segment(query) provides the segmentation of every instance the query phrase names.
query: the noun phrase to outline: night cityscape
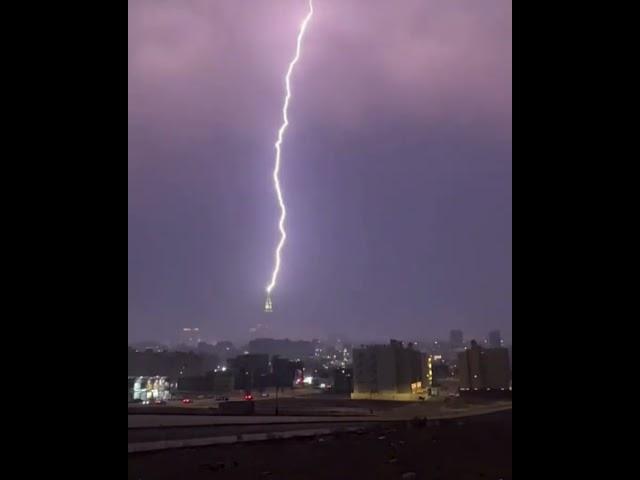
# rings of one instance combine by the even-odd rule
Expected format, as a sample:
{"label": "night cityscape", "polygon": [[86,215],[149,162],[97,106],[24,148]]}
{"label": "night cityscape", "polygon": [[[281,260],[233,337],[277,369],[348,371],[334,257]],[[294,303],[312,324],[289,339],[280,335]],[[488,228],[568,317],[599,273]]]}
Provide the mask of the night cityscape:
{"label": "night cityscape", "polygon": [[512,479],[512,302],[511,1],[385,0],[179,1],[128,0],[128,477],[132,479],[326,479],[349,478],[429,479]]}

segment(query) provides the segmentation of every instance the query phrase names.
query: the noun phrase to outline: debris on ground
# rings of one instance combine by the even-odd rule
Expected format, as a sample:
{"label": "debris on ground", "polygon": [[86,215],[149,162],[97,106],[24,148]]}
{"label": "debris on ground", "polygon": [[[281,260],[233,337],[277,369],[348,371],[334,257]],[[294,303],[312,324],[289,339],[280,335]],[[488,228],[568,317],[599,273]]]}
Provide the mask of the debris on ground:
{"label": "debris on ground", "polygon": [[200,467],[205,468],[214,472],[216,472],[224,469],[225,468],[225,464],[220,462],[219,463],[211,464],[204,464]]}

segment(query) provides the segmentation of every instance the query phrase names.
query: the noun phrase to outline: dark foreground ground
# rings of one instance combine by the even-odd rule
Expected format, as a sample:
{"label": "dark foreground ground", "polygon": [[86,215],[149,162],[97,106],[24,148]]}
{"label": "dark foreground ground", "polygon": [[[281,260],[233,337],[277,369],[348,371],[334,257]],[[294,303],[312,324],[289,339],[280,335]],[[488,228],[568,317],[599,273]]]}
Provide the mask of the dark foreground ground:
{"label": "dark foreground ground", "polygon": [[158,428],[137,428],[128,430],[128,442],[131,443],[200,438],[214,437],[219,436],[231,436],[241,434],[279,432],[299,430],[320,429],[337,429],[360,428],[371,427],[372,424],[364,422],[341,422],[337,423],[329,422],[322,422],[306,423],[303,422],[294,424],[271,425],[267,424],[222,426],[209,426]]}
{"label": "dark foreground ground", "polygon": [[382,427],[364,432],[309,439],[299,439],[217,446],[129,455],[128,475],[129,479],[269,479],[303,479],[307,480],[328,479],[401,479],[406,472],[414,472],[416,480],[512,479],[512,413],[509,411],[460,420],[442,421],[436,425],[398,425]]}

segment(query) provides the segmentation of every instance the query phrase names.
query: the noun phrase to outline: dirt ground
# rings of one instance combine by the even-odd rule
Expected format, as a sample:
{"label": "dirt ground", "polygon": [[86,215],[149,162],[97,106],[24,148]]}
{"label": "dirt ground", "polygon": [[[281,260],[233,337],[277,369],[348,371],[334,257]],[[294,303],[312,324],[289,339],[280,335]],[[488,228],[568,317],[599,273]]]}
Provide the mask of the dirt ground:
{"label": "dirt ground", "polygon": [[493,479],[512,479],[512,412],[507,412],[471,417],[461,420],[433,421],[426,425],[416,422],[390,427],[378,427],[360,432],[305,439],[295,439],[216,446],[129,455],[128,478],[144,480],[201,479],[299,479],[309,480],[332,479],[398,479],[407,478],[437,480]]}

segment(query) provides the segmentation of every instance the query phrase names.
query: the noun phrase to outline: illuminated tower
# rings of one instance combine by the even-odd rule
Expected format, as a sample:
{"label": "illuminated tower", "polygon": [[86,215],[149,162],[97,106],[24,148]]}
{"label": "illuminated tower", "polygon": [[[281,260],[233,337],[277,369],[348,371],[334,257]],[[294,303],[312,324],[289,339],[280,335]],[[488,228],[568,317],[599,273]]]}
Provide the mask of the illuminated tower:
{"label": "illuminated tower", "polygon": [[268,293],[266,298],[264,310],[267,313],[269,313],[273,311],[272,303],[271,298],[269,293]]}

